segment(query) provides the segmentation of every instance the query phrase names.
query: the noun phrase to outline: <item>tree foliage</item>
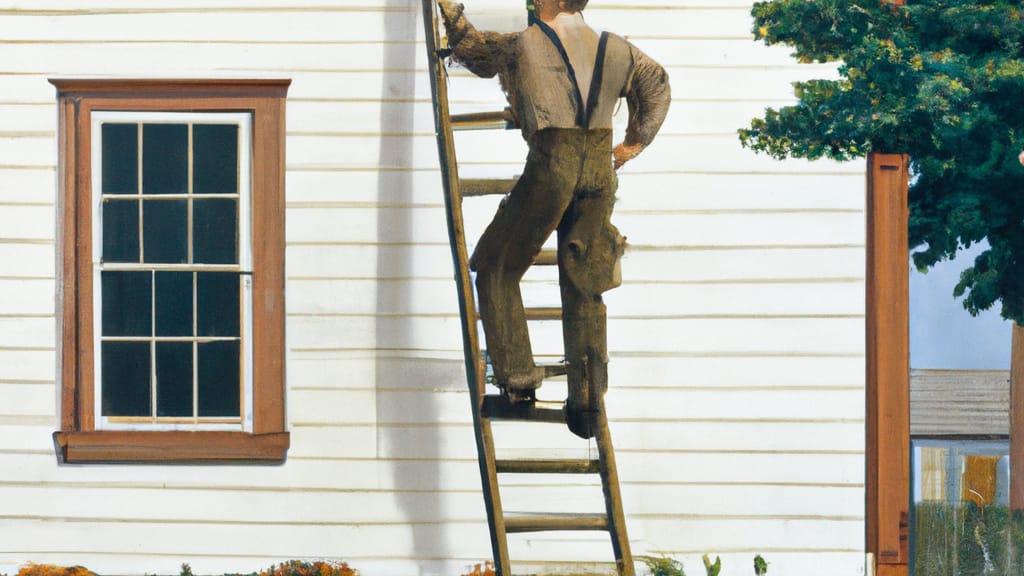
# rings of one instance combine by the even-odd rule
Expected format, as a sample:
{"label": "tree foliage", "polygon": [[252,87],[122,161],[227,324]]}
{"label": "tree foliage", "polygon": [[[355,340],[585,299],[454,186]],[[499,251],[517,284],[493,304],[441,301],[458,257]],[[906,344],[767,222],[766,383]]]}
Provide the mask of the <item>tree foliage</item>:
{"label": "tree foliage", "polygon": [[915,266],[923,270],[986,238],[990,246],[963,271],[954,292],[973,315],[1001,301],[1003,316],[1024,325],[1024,169],[1016,159],[1024,144],[1024,5],[1018,0],[909,0],[903,7],[876,0],[776,0],[754,4],[754,36],[768,44],[789,44],[800,62],[840,62],[838,79],[795,82],[796,105],[770,110],[739,132],[742,145],[775,157],[852,159],[873,151],[909,154],[911,160],[910,215],[909,232]]}

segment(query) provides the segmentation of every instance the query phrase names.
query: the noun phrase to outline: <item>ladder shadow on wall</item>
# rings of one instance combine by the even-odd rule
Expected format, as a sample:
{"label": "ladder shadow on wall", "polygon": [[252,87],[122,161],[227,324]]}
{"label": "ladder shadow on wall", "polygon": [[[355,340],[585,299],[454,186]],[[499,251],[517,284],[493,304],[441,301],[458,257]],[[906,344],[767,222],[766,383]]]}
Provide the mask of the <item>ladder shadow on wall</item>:
{"label": "ladder shadow on wall", "polygon": [[[415,357],[416,342],[436,342],[438,337],[413,333],[416,321],[406,316],[415,297],[414,231],[414,161],[416,73],[420,43],[413,42],[420,27],[419,12],[402,0],[386,0],[384,20],[385,35],[381,97],[391,102],[383,103],[380,121],[377,228],[376,363],[375,373],[378,458],[390,461],[395,477],[391,480],[396,504],[412,546],[411,555],[418,559],[443,557],[448,554],[449,536],[445,528],[441,499],[436,491],[441,489],[440,448],[444,444],[438,424],[440,413],[430,392],[440,384],[452,381],[451,370],[443,370],[444,362],[421,361]],[[420,112],[430,114],[429,107]]]}

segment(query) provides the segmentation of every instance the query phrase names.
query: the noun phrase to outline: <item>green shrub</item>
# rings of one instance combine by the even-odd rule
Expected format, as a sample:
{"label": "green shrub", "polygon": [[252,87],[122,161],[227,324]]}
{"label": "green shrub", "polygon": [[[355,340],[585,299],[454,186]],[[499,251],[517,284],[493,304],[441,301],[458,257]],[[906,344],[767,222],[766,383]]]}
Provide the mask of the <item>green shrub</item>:
{"label": "green shrub", "polygon": [[665,556],[658,557],[646,556],[638,557],[648,568],[652,576],[685,576],[682,563],[672,558]]}
{"label": "green shrub", "polygon": [[707,576],[718,576],[721,570],[721,560],[719,556],[716,556],[715,561],[711,562],[709,555],[705,554],[702,559],[704,564]]}
{"label": "green shrub", "polygon": [[766,562],[762,556],[758,554],[754,558],[754,571],[756,576],[764,576],[767,572],[767,568],[768,562]]}
{"label": "green shrub", "polygon": [[914,573],[932,576],[968,576],[988,574],[1020,574],[1024,568],[1024,515],[1019,510],[1012,517],[1007,506],[995,505],[980,507],[972,502],[958,504],[943,502],[921,502],[914,505],[913,556]]}

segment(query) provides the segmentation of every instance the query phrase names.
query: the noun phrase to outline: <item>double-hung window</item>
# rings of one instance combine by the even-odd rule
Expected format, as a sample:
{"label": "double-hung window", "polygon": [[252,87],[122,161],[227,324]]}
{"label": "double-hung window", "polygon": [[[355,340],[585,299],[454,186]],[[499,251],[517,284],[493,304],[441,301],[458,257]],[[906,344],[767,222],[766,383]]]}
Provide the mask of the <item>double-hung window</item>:
{"label": "double-hung window", "polygon": [[61,103],[60,263],[62,295],[62,429],[55,436],[64,461],[282,460],[289,444],[284,420],[283,187],[283,109],[287,81],[177,81],[55,80]]}
{"label": "double-hung window", "polygon": [[93,266],[94,318],[100,318],[98,344],[94,350],[97,429],[197,429],[252,430],[251,261],[249,222],[250,155],[238,152],[250,150],[251,115],[244,113],[93,112],[92,117],[92,189],[101,192],[93,195]]}

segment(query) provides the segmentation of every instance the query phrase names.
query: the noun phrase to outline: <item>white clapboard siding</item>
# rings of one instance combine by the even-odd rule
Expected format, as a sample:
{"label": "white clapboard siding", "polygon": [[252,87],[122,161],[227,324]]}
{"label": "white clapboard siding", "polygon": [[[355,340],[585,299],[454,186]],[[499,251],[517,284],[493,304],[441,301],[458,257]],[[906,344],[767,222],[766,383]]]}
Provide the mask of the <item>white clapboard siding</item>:
{"label": "white clapboard siding", "polygon": [[[730,390],[735,389],[789,391],[814,390],[861,390],[864,374],[862,360],[853,354],[779,354],[749,352],[739,355],[720,353],[688,353],[681,351],[663,354],[614,352],[609,367],[613,395],[618,388],[682,387],[693,390]],[[293,358],[288,367],[294,390],[359,390],[371,387],[378,390],[430,391],[440,393],[466,390],[460,350],[449,351],[447,355],[435,351],[387,350],[326,350],[293,351]]]}
{"label": "white clapboard siding", "polygon": [[37,382],[12,380],[0,384],[3,388],[3,395],[6,401],[4,405],[0,407],[0,419],[11,417],[11,423],[26,422],[33,422],[35,418],[46,418],[45,424],[50,425],[56,420],[56,408],[55,404],[56,396],[52,382]]}
{"label": "white clapboard siding", "polygon": [[3,156],[5,165],[14,167],[31,168],[45,168],[55,166],[54,152],[55,150],[53,137],[49,135],[37,135],[33,133],[21,135],[5,135],[0,132],[0,152]]}
{"label": "white clapboard siding", "polygon": [[[835,67],[830,65],[796,65],[791,62],[783,62],[775,66],[752,66],[740,75],[725,77],[717,70],[697,67],[667,66],[666,70],[673,85],[686,88],[675,90],[672,100],[683,103],[711,100],[723,102],[784,102],[794,101],[792,86],[793,81],[835,77]],[[288,98],[293,102],[327,102],[343,100],[360,101],[381,99],[385,101],[408,100],[419,102],[430,102],[429,79],[412,71],[351,70],[326,73],[313,70],[296,73]],[[453,68],[450,75],[451,103],[460,109],[470,106],[483,106],[480,96],[499,98],[498,80],[483,80],[475,78],[465,70]],[[504,105],[495,100],[493,106]]]}
{"label": "white clapboard siding", "polygon": [[51,137],[55,135],[57,127],[57,117],[53,113],[52,102],[36,104],[24,104],[16,105],[12,103],[0,104],[0,134],[28,134],[45,137]]}
{"label": "white clapboard siding", "polygon": [[[776,246],[760,245],[719,246],[701,244],[666,246],[628,246],[622,262],[625,286],[637,283],[712,284],[772,283],[815,284],[835,282],[863,283],[863,245]],[[287,251],[287,267],[289,279],[299,281],[346,279],[375,279],[394,280],[416,278],[435,280],[451,279],[450,251],[447,243],[387,244],[320,241],[290,242]],[[546,270],[530,270],[525,277],[528,283],[535,278],[549,281],[551,272]],[[843,303],[839,306],[853,306],[859,303]],[[449,298],[454,302],[457,295],[450,293]],[[615,298],[615,292],[610,292],[606,297]]]}
{"label": "white clapboard siding", "polygon": [[[609,349],[625,353],[653,352],[667,354],[674,352],[740,354],[753,351],[776,353],[856,354],[863,344],[863,320],[858,318],[699,318],[609,319]],[[293,316],[288,318],[289,346],[296,350],[359,350],[368,340],[378,347],[388,349],[461,350],[461,335],[457,316],[368,317]],[[536,322],[532,327],[531,337],[536,346],[544,348],[561,346],[560,326],[555,322]]]}
{"label": "white clapboard siding", "polygon": [[55,345],[55,320],[50,312],[40,315],[16,314],[0,316],[0,348],[15,349],[19,348],[36,349],[53,349]]}
{"label": "white clapboard siding", "polygon": [[[655,284],[629,283],[609,294],[606,300],[611,318],[703,317],[708,316],[745,317],[854,316],[863,315],[863,303],[857,300],[864,290],[861,283],[840,280],[812,285],[795,282],[780,284],[753,281],[721,285],[709,296],[706,284]],[[451,281],[447,279],[413,280],[400,278],[384,280],[348,278],[336,279],[303,279],[291,280],[287,297],[288,313],[293,316],[369,315],[384,316],[407,315],[457,315],[457,303],[451,296]],[[539,279],[523,283],[524,302],[528,306],[558,306],[557,279]],[[835,308],[836,301],[846,304],[845,308]]]}
{"label": "white clapboard siding", "polygon": [[[863,416],[857,405],[858,391],[814,390],[794,390],[783,399],[776,391],[762,389],[754,390],[743,389],[721,390],[640,387],[638,383],[624,382],[609,392],[610,418],[614,421],[653,422],[669,422],[673,420],[755,420],[767,418],[801,420],[860,420]],[[464,422],[469,399],[465,391],[401,390],[331,389],[297,390],[290,396],[290,414],[294,425],[331,425],[340,421],[353,424],[358,423],[458,424]],[[807,406],[815,406],[813,413]]]}
{"label": "white clapboard siding", "polygon": [[[52,168],[17,167],[12,169],[3,159],[0,163],[0,177],[6,185],[0,189],[0,205],[17,204],[53,204],[56,193],[56,181]],[[52,107],[49,112],[54,113]]]}
{"label": "white clapboard siding", "polygon": [[[198,574],[253,571],[292,557],[346,559],[366,575],[461,574],[490,555],[462,359],[462,344],[442,200],[419,3],[378,0],[0,0],[0,355],[0,574],[30,561],[86,566],[100,573],[175,573],[187,561]],[[863,285],[864,277],[863,162],[778,162],[740,148],[735,132],[769,107],[792,103],[791,82],[837,75],[833,65],[797,65],[786,48],[767,48],[751,39],[750,0],[675,0],[667,5],[639,0],[590,5],[587,21],[626,36],[666,67],[673,85],[673,105],[657,142],[621,171],[614,222],[628,238],[623,287],[609,293],[610,413],[634,554],[677,555],[691,573],[700,571],[700,553],[722,554],[725,576],[747,575],[753,553],[765,554],[774,573],[856,575],[863,571]],[[284,77],[292,79],[287,106],[286,245],[289,459],[281,466],[61,466],[54,457],[52,433],[57,428],[56,269],[57,115],[51,77]],[[564,570],[565,559],[606,570],[611,556],[605,535],[557,533],[514,537],[511,556],[546,570]],[[570,511],[601,504],[595,478],[509,475],[504,495],[509,504]],[[463,176],[512,178],[521,172],[525,149],[518,132],[457,134]],[[496,426],[501,454],[524,455],[532,444],[546,444],[548,455],[590,456],[594,448],[556,427]],[[506,105],[497,84],[453,68],[450,89],[455,111],[497,111]],[[477,0],[466,11],[480,27],[513,30],[526,22],[521,2]],[[523,286],[528,304],[556,304],[556,274],[551,268],[529,272]],[[562,356],[558,322],[539,322],[533,336],[537,353],[552,361]],[[494,211],[497,198],[466,201],[470,250]],[[564,397],[565,380],[547,383],[541,394]],[[614,120],[620,136],[627,118],[624,105]]]}
{"label": "white clapboard siding", "polygon": [[[57,466],[48,450],[26,451],[0,450],[0,462],[7,466],[4,480],[0,484],[5,490],[27,486],[52,486],[73,492],[77,488],[90,488],[206,491],[211,496],[227,493],[252,491],[274,493],[292,492],[329,493],[351,491],[424,492],[427,497],[433,492],[479,490],[475,458],[443,461],[429,458],[390,460],[382,458],[292,458],[287,466],[264,469],[263,474],[244,478],[225,474],[225,468],[216,466],[197,468],[187,475],[176,475],[171,479],[161,466],[135,466],[129,475],[110,482],[110,470],[97,467],[76,468],[60,472],[60,479],[55,481]],[[623,451],[619,456],[623,484],[633,493],[643,494],[647,487],[743,488],[756,491],[758,487],[853,488],[862,487],[864,470],[862,457],[855,453],[801,451],[750,452],[676,451],[672,453],[653,451]],[[502,484],[507,488],[549,486],[557,480],[547,475],[538,477],[514,475],[506,478]],[[690,470],[686,481],[674,481],[679,466]],[[581,485],[593,485],[593,480],[574,476],[571,481]],[[798,482],[793,480],[793,468],[803,470]],[[338,476],[346,478],[344,486],[339,486]]]}
{"label": "white clapboard siding", "polygon": [[[289,130],[292,135],[308,134],[318,136],[361,136],[382,131],[386,134],[433,136],[433,122],[430,99],[395,99],[384,100],[297,100],[288,104]],[[660,137],[688,136],[693,137],[727,136],[735,141],[735,129],[723,131],[723,126],[741,126],[762,113],[765,105],[765,100],[731,100],[727,98],[704,100],[674,100],[678,107],[671,108],[661,129]],[[508,130],[497,134],[489,131],[469,131],[456,133],[456,145],[471,148],[482,141],[494,145],[500,142],[502,150],[486,149],[479,152],[500,159],[507,159],[506,149],[522,144],[518,130]],[[626,121],[627,113],[623,107],[615,117],[616,121]],[[481,97],[490,100],[496,90],[488,89]],[[772,105],[786,105],[790,100],[777,100]],[[500,109],[499,104],[485,110]],[[474,161],[477,157],[471,154],[468,159]]]}
{"label": "white clapboard siding", "polygon": [[[650,450],[668,452],[703,450],[732,452],[745,450],[806,452],[853,451],[860,449],[863,441],[855,432],[864,426],[860,420],[807,419],[803,421],[775,419],[747,419],[717,420],[696,418],[691,420],[680,419],[666,422],[632,421],[617,421],[614,426],[617,451]],[[415,424],[400,423],[379,423],[383,429],[377,435],[373,425],[293,426],[291,455],[305,457],[327,456],[341,458],[379,457],[397,459],[430,457],[440,459],[474,457],[475,449],[470,424]],[[574,454],[580,458],[587,453],[587,446],[579,444],[577,438],[547,426],[516,426],[514,430],[505,425],[495,428],[496,437],[501,444],[500,453],[519,454],[540,444],[546,453]]]}
{"label": "white clapboard siding", "polygon": [[680,176],[679,181],[669,185],[656,175],[627,172],[620,174],[617,211],[673,211],[684,212],[721,211],[769,211],[860,210],[862,202],[858,197],[863,187],[862,175],[852,174],[845,177],[835,176],[827,179],[828,185],[824,185],[820,175],[798,173],[774,176],[771,182],[778,181],[782,187],[768,186],[764,176],[738,173],[708,175],[696,174]]}
{"label": "white clapboard siding", "polygon": [[[776,245],[799,247],[810,246],[859,245],[863,243],[863,217],[860,213],[826,211],[806,213],[780,211],[780,212],[649,214],[622,213],[612,216],[616,227],[629,232],[630,241],[639,245],[655,245],[671,230],[673,241],[681,245],[698,244],[723,246]],[[292,209],[289,213],[291,221],[302,225],[289,227],[286,234],[288,242],[320,242],[367,243],[376,238],[385,243],[413,243],[419,238],[428,243],[444,242],[447,238],[443,210],[439,207],[356,207],[341,210],[307,209]],[[474,214],[470,209],[477,205],[467,205],[466,237],[479,237],[494,209],[486,207]]]}
{"label": "white clapboard siding", "polygon": [[[32,305],[19,299],[7,297],[2,286],[5,281],[10,282],[6,289],[12,291],[24,289],[24,284],[35,284],[35,288],[41,290],[43,298],[53,295],[51,288],[56,266],[54,244],[48,241],[36,242],[15,241],[7,242],[0,240],[0,311],[7,303],[11,312],[33,312]],[[49,298],[46,305],[34,310],[52,313],[53,298]],[[6,210],[7,205],[0,202],[0,211]],[[39,284],[46,281],[50,284]]]}
{"label": "white clapboard siding", "polygon": [[[55,283],[51,276],[21,277],[15,274],[0,276],[0,314],[7,315],[29,314],[34,315],[54,313]],[[11,255],[10,260],[2,260],[13,270],[22,264],[17,258],[48,253],[52,255],[52,242],[42,243],[18,242],[6,243],[0,242],[0,246],[4,246]],[[0,212],[6,211],[7,207],[2,207]]]}

